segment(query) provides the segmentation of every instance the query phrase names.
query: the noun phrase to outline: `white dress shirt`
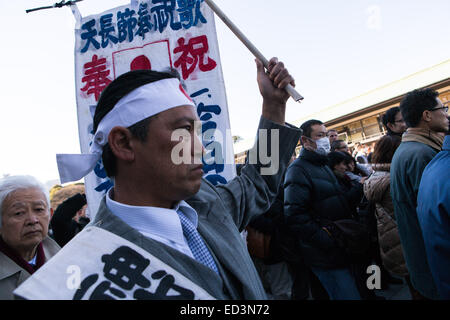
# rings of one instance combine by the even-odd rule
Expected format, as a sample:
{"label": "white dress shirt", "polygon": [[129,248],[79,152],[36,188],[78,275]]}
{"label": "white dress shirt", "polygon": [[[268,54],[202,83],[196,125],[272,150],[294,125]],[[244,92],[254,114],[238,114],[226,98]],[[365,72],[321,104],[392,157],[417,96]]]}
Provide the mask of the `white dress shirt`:
{"label": "white dress shirt", "polygon": [[163,243],[195,259],[184,237],[180,220],[177,211],[181,210],[197,229],[198,221],[198,216],[196,211],[184,201],[180,201],[173,209],[169,209],[156,207],[134,206],[120,203],[111,199],[110,194],[114,189],[107,191],[106,202],[106,206],[111,212],[133,228],[137,230],[143,235],[152,239]]}

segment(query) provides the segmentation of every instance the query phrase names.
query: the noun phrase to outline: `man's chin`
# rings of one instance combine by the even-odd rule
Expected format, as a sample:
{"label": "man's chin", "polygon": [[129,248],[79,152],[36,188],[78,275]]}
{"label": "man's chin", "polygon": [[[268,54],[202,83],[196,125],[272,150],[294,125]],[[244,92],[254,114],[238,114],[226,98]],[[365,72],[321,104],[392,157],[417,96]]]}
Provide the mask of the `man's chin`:
{"label": "man's chin", "polygon": [[29,235],[23,238],[21,245],[22,246],[31,248],[36,246],[43,241],[44,238],[41,233],[40,235],[32,235],[34,236]]}
{"label": "man's chin", "polygon": [[192,193],[192,195],[195,195],[200,189],[202,181],[202,178],[200,178],[200,180],[199,178],[197,182],[196,180],[196,182],[193,186]]}
{"label": "man's chin", "polygon": [[186,191],[184,196],[183,199],[184,200],[193,196],[199,192],[201,186],[202,178],[199,179],[195,179],[197,180],[191,182],[190,185],[184,190]]}

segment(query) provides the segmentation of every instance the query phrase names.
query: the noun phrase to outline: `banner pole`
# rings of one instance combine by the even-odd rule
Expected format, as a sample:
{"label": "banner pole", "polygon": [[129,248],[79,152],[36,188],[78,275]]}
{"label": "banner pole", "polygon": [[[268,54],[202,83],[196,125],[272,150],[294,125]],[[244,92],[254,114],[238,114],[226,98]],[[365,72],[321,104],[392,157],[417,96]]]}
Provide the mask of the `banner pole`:
{"label": "banner pole", "polygon": [[28,9],[27,8],[26,13],[30,13],[35,11],[49,9],[57,8],[61,8],[65,6],[72,6],[79,2],[84,1],[82,0],[73,0],[69,1],[61,0],[63,1],[54,4],[50,6],[38,7],[39,8]]}
{"label": "banner pole", "polygon": [[[212,0],[204,0],[213,11],[229,28],[238,38],[250,51],[254,56],[260,60],[267,69],[269,61],[262,54],[238,28],[225,14]],[[292,87],[293,86],[289,84],[284,88],[296,102],[300,102],[304,98]]]}

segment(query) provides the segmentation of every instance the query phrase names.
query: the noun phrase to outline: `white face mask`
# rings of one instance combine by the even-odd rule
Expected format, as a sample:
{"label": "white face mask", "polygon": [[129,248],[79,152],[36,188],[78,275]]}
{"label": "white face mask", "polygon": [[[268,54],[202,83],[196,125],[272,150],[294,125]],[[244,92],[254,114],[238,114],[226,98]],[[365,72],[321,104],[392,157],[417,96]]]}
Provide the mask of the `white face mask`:
{"label": "white face mask", "polygon": [[315,142],[317,146],[316,152],[322,155],[326,155],[330,152],[331,146],[330,148],[330,143],[328,137],[323,137],[323,138],[316,140],[315,141]]}

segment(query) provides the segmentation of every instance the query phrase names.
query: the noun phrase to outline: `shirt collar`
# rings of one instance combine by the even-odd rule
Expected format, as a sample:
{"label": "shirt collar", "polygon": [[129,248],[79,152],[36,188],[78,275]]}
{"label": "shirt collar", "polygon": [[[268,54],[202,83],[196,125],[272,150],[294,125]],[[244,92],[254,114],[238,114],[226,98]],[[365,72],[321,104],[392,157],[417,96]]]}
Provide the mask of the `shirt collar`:
{"label": "shirt collar", "polygon": [[192,208],[188,203],[183,200],[176,204],[176,205],[174,209],[172,210],[177,211],[181,211],[192,223],[195,227],[196,229],[198,225],[198,215],[195,209]]}
{"label": "shirt collar", "polygon": [[33,257],[34,258],[27,262],[30,264],[34,266],[36,266],[37,254],[36,252],[36,255]]}
{"label": "shirt collar", "polygon": [[197,229],[198,223],[198,214],[192,207],[183,200],[179,202],[171,209],[157,207],[135,206],[124,204],[111,199],[110,194],[113,189],[112,187],[106,196],[106,206],[111,212],[133,228],[142,233],[152,234],[175,242],[180,244],[184,244],[184,236],[180,220],[177,211],[181,211],[193,224]]}

